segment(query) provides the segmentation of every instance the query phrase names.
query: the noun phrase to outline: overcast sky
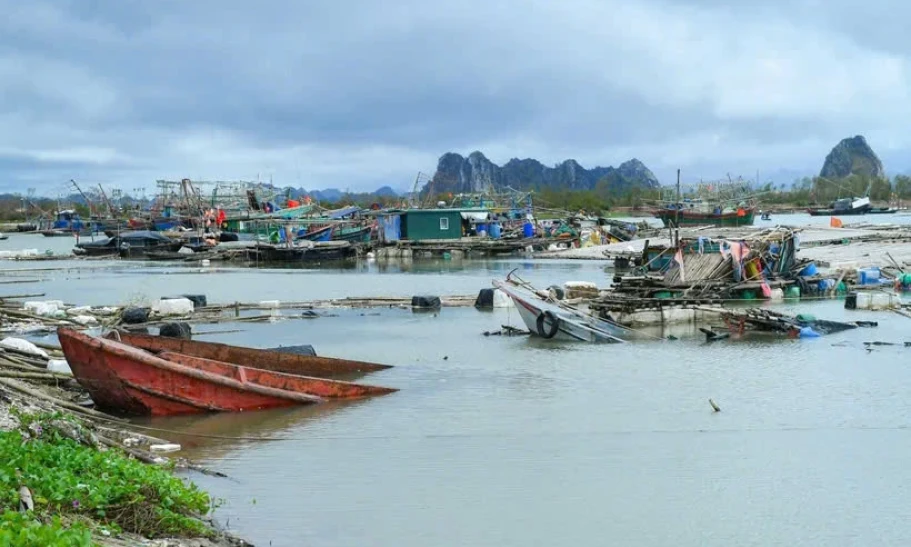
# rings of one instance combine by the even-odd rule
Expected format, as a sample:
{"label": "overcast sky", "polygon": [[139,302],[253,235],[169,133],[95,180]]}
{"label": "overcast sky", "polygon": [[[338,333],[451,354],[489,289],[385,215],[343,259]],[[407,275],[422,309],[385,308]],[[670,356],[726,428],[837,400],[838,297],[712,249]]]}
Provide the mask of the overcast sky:
{"label": "overcast sky", "polygon": [[505,0],[270,1],[204,0],[0,0],[0,190],[53,193],[71,178],[131,190],[164,178],[274,180],[277,185],[364,190],[386,185],[408,188],[419,170],[432,174],[441,153],[480,150],[497,163],[532,156],[549,165],[573,157],[584,166],[615,165],[634,156],[640,159],[668,184],[679,166],[686,180],[734,175],[787,178],[818,172],[826,152],[843,137],[864,134],[892,174],[911,167],[911,106],[906,21],[911,9],[895,2],[830,0],[715,1]]}

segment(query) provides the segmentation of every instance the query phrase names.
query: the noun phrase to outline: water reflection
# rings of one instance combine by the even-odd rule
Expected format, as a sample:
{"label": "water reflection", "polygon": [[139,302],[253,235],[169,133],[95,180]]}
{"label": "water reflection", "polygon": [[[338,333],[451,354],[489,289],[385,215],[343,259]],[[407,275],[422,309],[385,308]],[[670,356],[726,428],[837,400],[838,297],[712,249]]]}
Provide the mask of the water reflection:
{"label": "water reflection", "polygon": [[352,401],[330,401],[318,404],[248,412],[226,413],[211,413],[158,418],[134,419],[133,423],[161,430],[161,432],[150,431],[149,434],[162,436],[181,444],[181,456],[192,458],[203,456],[207,461],[226,457],[233,451],[258,442],[262,439],[281,439],[291,437],[294,431],[307,427],[309,422],[324,419],[336,413],[369,403],[368,399]]}

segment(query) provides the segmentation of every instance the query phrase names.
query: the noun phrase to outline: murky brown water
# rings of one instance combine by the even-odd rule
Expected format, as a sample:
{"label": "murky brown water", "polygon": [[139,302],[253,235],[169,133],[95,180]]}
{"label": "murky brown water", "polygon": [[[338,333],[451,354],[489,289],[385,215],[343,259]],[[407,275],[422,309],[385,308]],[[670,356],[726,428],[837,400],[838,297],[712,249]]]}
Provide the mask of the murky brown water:
{"label": "murky brown water", "polygon": [[[910,505],[911,387],[908,351],[903,345],[866,350],[863,341],[911,342],[911,320],[893,314],[844,311],[840,301],[828,301],[789,307],[830,319],[879,319],[879,328],[851,331],[815,340],[770,340],[703,343],[700,337],[607,346],[550,343],[536,339],[484,337],[481,333],[519,320],[515,310],[444,309],[438,314],[416,314],[401,310],[344,311],[333,317],[205,328],[243,330],[204,339],[256,346],[312,343],[321,354],[379,361],[397,366],[364,379],[402,389],[396,394],[372,400],[277,411],[153,420],[154,426],[187,433],[174,437],[190,456],[231,476],[227,480],[193,474],[193,479],[226,502],[216,514],[235,531],[261,545],[301,546],[397,545],[401,546],[612,545],[672,546],[735,545],[902,545],[911,542],[905,508]],[[285,271],[206,271],[175,267],[143,268],[121,262],[93,272],[81,270],[43,274],[41,283],[23,286],[77,303],[114,303],[130,295],[151,298],[173,293],[203,292],[213,301],[296,299],[351,295],[472,294],[515,267],[538,286],[575,279],[604,282],[607,274],[596,264],[512,261],[433,263],[381,269],[374,263],[343,270]],[[722,413],[710,412],[709,397],[720,403]]]}

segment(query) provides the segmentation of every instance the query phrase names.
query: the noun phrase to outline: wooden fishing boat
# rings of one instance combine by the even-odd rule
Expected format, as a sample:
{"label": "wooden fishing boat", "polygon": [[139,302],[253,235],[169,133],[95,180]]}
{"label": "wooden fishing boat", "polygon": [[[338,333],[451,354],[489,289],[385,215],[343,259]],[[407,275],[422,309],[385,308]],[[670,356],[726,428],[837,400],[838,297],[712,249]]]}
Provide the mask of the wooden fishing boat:
{"label": "wooden fishing boat", "polygon": [[348,242],[342,241],[330,242],[313,242],[309,245],[296,245],[290,246],[283,244],[277,245],[258,242],[255,246],[247,249],[248,259],[263,262],[316,262],[326,260],[342,260],[356,257],[357,249]]}
{"label": "wooden fishing boat", "polygon": [[285,373],[161,350],[157,355],[135,346],[108,338],[96,338],[68,328],[60,328],[57,333],[61,346],[77,381],[88,390],[94,402],[100,407],[124,414],[159,416],[216,411],[245,411],[316,403],[328,398],[349,399],[391,393],[393,389]]}
{"label": "wooden fishing boat", "polygon": [[333,230],[333,226],[328,226],[309,232],[304,231],[298,232],[296,239],[312,241],[328,241],[332,239]]}
{"label": "wooden fishing boat", "polygon": [[301,355],[273,350],[250,348],[218,343],[121,332],[107,334],[108,339],[118,339],[123,343],[154,353],[166,351],[208,359],[232,363],[242,366],[259,368],[276,372],[331,378],[348,377],[393,368],[388,365],[335,358]]}
{"label": "wooden fishing boat", "polygon": [[365,243],[370,241],[371,233],[371,227],[367,226],[365,227],[339,228],[332,233],[332,240],[339,241],[349,241],[353,243]]}
{"label": "wooden fishing boat", "polygon": [[720,211],[716,209],[708,210],[704,207],[694,210],[685,206],[680,208],[664,207],[653,211],[653,215],[661,220],[665,227],[686,226],[701,226],[705,225],[718,226],[751,226],[754,222],[756,207],[744,207],[731,211]]}
{"label": "wooden fishing boat", "polygon": [[501,290],[513,300],[521,318],[532,334],[547,339],[553,338],[576,341],[617,343],[626,341],[618,337],[626,330],[619,326],[581,312],[549,301],[536,292],[524,289],[508,277],[506,282],[493,280],[494,287]]}
{"label": "wooden fishing boat", "polygon": [[121,233],[109,238],[88,242],[81,242],[76,245],[73,252],[77,255],[94,256],[119,256],[123,258],[145,258],[148,252],[176,252],[182,245],[181,241],[169,238],[158,232],[146,231],[130,231]]}

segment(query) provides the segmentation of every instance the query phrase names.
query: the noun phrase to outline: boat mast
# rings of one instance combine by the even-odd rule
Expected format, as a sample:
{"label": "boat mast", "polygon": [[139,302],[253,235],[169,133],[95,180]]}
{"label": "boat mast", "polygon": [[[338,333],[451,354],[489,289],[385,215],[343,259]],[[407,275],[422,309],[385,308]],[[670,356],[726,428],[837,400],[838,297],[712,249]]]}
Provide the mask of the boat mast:
{"label": "boat mast", "polygon": [[676,192],[675,221],[674,226],[675,226],[675,230],[673,235],[671,239],[673,240],[676,247],[679,242],[679,217],[681,204],[680,185],[680,170],[678,167],[677,171]]}
{"label": "boat mast", "polygon": [[[80,187],[75,181],[76,180],[71,179],[70,181],[77,191],[83,198],[86,202],[87,208],[88,206],[90,217],[95,215],[93,203],[83,191]],[[58,213],[60,207],[58,202]]]}

